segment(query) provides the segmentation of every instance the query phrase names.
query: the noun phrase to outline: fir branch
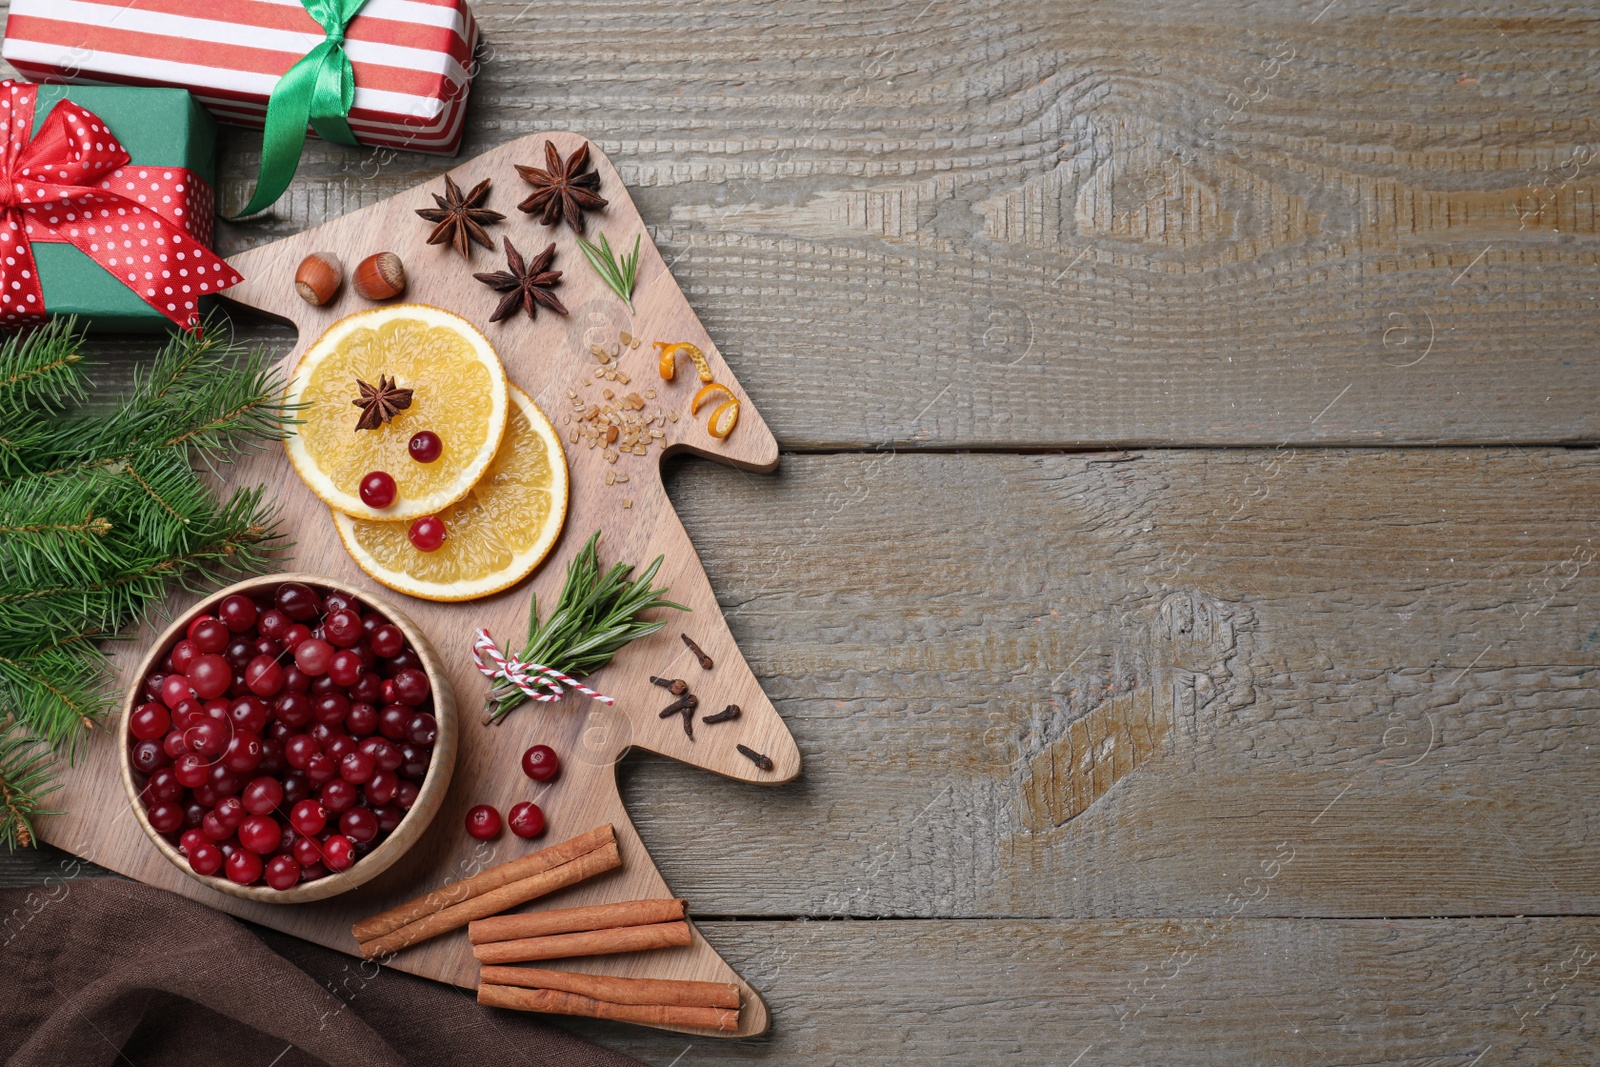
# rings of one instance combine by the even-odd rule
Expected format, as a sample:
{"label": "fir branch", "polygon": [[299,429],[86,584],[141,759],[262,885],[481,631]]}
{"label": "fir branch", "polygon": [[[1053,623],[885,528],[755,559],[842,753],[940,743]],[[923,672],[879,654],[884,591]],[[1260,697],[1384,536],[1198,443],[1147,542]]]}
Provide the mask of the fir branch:
{"label": "fir branch", "polygon": [[37,842],[31,821],[38,816],[60,814],[43,808],[43,800],[60,787],[56,764],[48,743],[29,734],[13,722],[0,735],[0,840],[12,851],[18,846],[31,847]]}
{"label": "fir branch", "polygon": [[582,253],[593,268],[613,291],[623,299],[632,313],[635,309],[630,297],[637,279],[641,236],[637,234],[633,251],[619,261],[610,246],[605,234],[600,232],[598,246],[579,235],[576,239]]}
{"label": "fir branch", "polygon": [[82,357],[78,351],[83,339],[72,318],[54,320],[39,329],[11,335],[0,348],[0,478],[16,476],[27,469],[25,456],[49,440],[52,433],[60,428],[55,415],[64,404],[84,398],[86,381],[81,367]]}

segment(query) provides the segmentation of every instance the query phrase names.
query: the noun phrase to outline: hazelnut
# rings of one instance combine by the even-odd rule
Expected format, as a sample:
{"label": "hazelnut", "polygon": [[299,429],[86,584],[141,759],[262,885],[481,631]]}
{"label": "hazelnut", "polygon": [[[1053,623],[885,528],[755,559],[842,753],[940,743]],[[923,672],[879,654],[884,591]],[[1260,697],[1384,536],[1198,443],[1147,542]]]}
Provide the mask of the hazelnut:
{"label": "hazelnut", "polygon": [[295,276],[295,288],[300,297],[313,306],[320,306],[330,303],[336,296],[343,282],[343,268],[338,258],[330,253],[319,253],[310,254],[300,263]]}
{"label": "hazelnut", "polygon": [[395,253],[384,251],[365,258],[358,265],[353,275],[352,282],[355,291],[364,298],[375,301],[388,299],[402,293],[406,286],[406,276],[401,260]]}

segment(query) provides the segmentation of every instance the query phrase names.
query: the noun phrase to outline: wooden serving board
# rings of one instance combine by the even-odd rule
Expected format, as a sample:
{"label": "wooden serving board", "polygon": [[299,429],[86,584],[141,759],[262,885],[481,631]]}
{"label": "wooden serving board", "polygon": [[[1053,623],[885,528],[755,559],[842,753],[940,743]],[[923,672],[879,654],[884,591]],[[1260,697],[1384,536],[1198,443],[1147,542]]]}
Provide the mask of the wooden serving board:
{"label": "wooden serving board", "polygon": [[[450,793],[430,829],[405,858],[373,882],[330,900],[302,905],[262,905],[219,894],[197,883],[162,857],[133,820],[119,779],[116,736],[95,732],[53,803],[68,813],[39,821],[41,837],[107,867],[275,929],[353,954],[352,922],[472,872],[609,822],[617,829],[623,868],[528,905],[531,910],[672,895],[634,829],[620,800],[614,766],[628,749],[638,746],[750,784],[777,785],[798,775],[801,759],[791,736],[735,645],[700,562],[662,487],[659,464],[663,455],[687,451],[752,472],[776,467],[777,443],[672,279],[611,162],[590,146],[608,208],[587,215],[590,239],[603,230],[620,253],[644,234],[633,314],[586,263],[568,227],[547,227],[514,207],[530,190],[512,164],[543,165],[546,138],[566,157],[584,141],[570,132],[525,137],[464,163],[449,173],[465,191],[485,177],[494,181],[488,204],[508,217],[488,230],[497,243],[504,234],[529,258],[554,239],[566,318],[541,309],[536,322],[521,316],[490,324],[498,295],[471,275],[504,268],[504,256],[475,246],[469,263],[448,247],[425,244],[431,226],[413,213],[444,187],[442,178],[312,230],[242,254],[233,261],[246,279],[229,298],[293,322],[300,336],[285,368],[333,321],[370,304],[345,286],[337,300],[321,309],[305,304],[293,290],[294,269],[309,252],[335,252],[350,272],[365,255],[389,249],[402,257],[410,283],[400,300],[443,306],[473,321],[496,345],[511,379],[536,399],[561,432],[571,473],[570,510],[560,542],[533,578],[490,598],[456,605],[421,601],[379,588],[354,565],[341,546],[327,511],[299,481],[279,448],[269,448],[234,469],[230,482],[265,485],[280,504],[283,533],[296,544],[284,565],[370,587],[392,597],[429,636],[448,667],[462,715],[460,756]],[[527,704],[495,728],[480,725],[481,700],[488,687],[469,657],[473,629],[483,625],[509,650],[525,635],[530,593],[553,605],[568,561],[594,530],[602,530],[601,561],[643,564],[665,555],[659,579],[692,614],[671,613],[668,627],[627,647],[591,681],[618,701],[614,709],[571,695],[553,704]],[[596,398],[603,386],[623,394],[655,388],[659,404],[680,414],[665,425],[667,449],[607,463],[599,450],[568,442],[569,389]],[[735,982],[747,998],[736,1036],[765,1032],[769,1013],[758,995],[697,934],[688,948],[555,962],[556,967],[623,976]],[[697,343],[742,406],[737,429],[720,443],[687,410],[699,383],[687,362],[671,384],[658,378],[653,340]],[[474,988],[478,972],[463,930],[401,952],[392,965],[429,978]],[[462,829],[467,808],[489,802],[504,812],[519,800],[535,800],[547,814],[550,829],[540,841],[526,843],[505,831],[495,842],[476,843]],[[685,735],[679,717],[657,717],[672,695],[648,682],[651,674],[688,679],[705,715],[736,702],[743,718]],[[590,344],[612,345],[623,330],[644,340],[616,363],[632,378],[627,386],[597,381]],[[541,786],[523,776],[519,755],[536,742],[554,746],[564,763],[559,778]],[[119,671],[131,670],[154,634],[147,628],[112,651]],[[680,640],[687,631],[716,661],[704,672]],[[734,749],[740,742],[771,757],[775,770],[763,772]],[[604,485],[606,469],[627,472],[628,483]]]}

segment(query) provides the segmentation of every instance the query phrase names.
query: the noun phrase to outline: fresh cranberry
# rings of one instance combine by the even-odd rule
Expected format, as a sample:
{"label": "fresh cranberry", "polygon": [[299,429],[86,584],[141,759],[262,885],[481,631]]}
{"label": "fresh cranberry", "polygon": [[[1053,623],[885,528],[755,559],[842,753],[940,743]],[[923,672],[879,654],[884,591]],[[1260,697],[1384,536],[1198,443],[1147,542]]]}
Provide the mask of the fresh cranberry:
{"label": "fresh cranberry", "polygon": [[146,739],[137,742],[132,749],[130,759],[135,769],[144,774],[150,774],[157,770],[170,765],[172,759],[164,750],[160,741],[153,739]]}
{"label": "fresh cranberry", "polygon": [[355,647],[363,637],[362,621],[359,612],[351,608],[346,607],[330,611],[323,623],[325,638],[338,648],[347,649]]}
{"label": "fresh cranberry", "polygon": [[210,769],[208,760],[199,753],[191,750],[176,758],[171,771],[175,778],[182,786],[193,789],[202,785],[209,779]]}
{"label": "fresh cranberry", "polygon": [[194,752],[203,757],[218,757],[225,751],[229,742],[229,730],[226,724],[207,718],[188,728],[185,733],[189,745]]}
{"label": "fresh cranberry", "polygon": [[340,775],[343,780],[355,785],[361,785],[371,779],[378,769],[376,762],[371,755],[358,750],[349,753],[340,760]]}
{"label": "fresh cranberry", "polygon": [[241,637],[229,643],[223,655],[225,659],[234,670],[242,672],[246,665],[258,654],[253,641]]}
{"label": "fresh cranberry", "polygon": [[190,699],[192,694],[188,678],[180,674],[173,674],[165,677],[160,686],[160,700],[170,709],[176,709],[181,702]]}
{"label": "fresh cranberry", "polygon": [[517,836],[523,838],[533,838],[542,834],[546,827],[546,820],[541,808],[535,803],[525,801],[516,804],[509,810],[507,823],[512,832]]}
{"label": "fresh cranberry", "polygon": [[397,770],[404,778],[419,781],[424,778],[431,761],[431,753],[426,747],[408,743],[398,746],[402,761]]}
{"label": "fresh cranberry", "polygon": [[[283,746],[281,740],[270,737],[262,739],[262,757],[256,771],[260,774],[275,777],[281,776],[287,768],[287,763],[284,757]],[[281,723],[273,723],[274,727],[281,726]],[[285,737],[293,735],[289,733]]]}
{"label": "fresh cranberry", "polygon": [[227,839],[233,835],[233,827],[228,827],[215,810],[208,810],[202,818],[200,828],[203,835],[211,841],[219,842]]}
{"label": "fresh cranberry", "polygon": [[390,705],[398,703],[395,687],[391,678],[387,678],[382,682],[381,691],[381,703],[385,705]]}
{"label": "fresh cranberry", "polygon": [[360,742],[355,738],[345,733],[335,731],[323,742],[324,752],[336,762],[342,761],[345,756],[356,751]]}
{"label": "fresh cranberry", "polygon": [[311,679],[291,663],[284,668],[284,690],[288,692],[305,693],[309,691]]}
{"label": "fresh cranberry", "polygon": [[243,782],[242,776],[218,762],[210,767],[208,785],[216,791],[218,798],[237,793]]}
{"label": "fresh cranberry", "polygon": [[388,678],[392,679],[404,670],[421,668],[421,660],[411,648],[405,646],[395,656],[387,658],[384,664],[384,672]]}
{"label": "fresh cranberry", "polygon": [[277,849],[281,836],[281,829],[277,821],[268,815],[249,815],[238,827],[238,836],[242,847],[258,854],[267,855]]}
{"label": "fresh cranberry", "polygon": [[431,692],[431,687],[427,674],[420,669],[409,668],[394,675],[394,680],[397,697],[400,703],[415,707],[422,704],[428,700]]}
{"label": "fresh cranberry", "polygon": [[308,779],[301,773],[291,772],[281,778],[284,796],[280,807],[292,807],[302,801],[310,798],[313,791]]}
{"label": "fresh cranberry", "polygon": [[218,801],[214,811],[221,823],[231,831],[236,830],[247,815],[240,798],[236,796],[228,796]]}
{"label": "fresh cranberry", "polygon": [[221,757],[221,763],[230,770],[242,774],[247,774],[256,770],[262,759],[262,742],[258,734],[238,728],[234,733]]}
{"label": "fresh cranberry", "polygon": [[289,628],[292,622],[288,615],[274,608],[261,613],[258,622],[258,631],[265,638],[276,640],[281,640]]}
{"label": "fresh cranberry", "polygon": [[310,723],[314,716],[314,706],[312,700],[305,693],[289,692],[279,696],[275,704],[275,710],[278,720],[297,729]]}
{"label": "fresh cranberry", "polygon": [[327,811],[319,802],[307,799],[296,803],[290,813],[289,822],[299,833],[309,836],[321,833],[327,822]]}
{"label": "fresh cranberry", "polygon": [[405,738],[407,724],[412,714],[411,708],[401,704],[390,704],[382,709],[379,715],[378,730],[383,736],[392,740],[401,740]]}
{"label": "fresh cranberry", "polygon": [[[398,748],[382,737],[367,737],[360,742],[358,749],[372,757],[381,769],[397,769],[400,765],[401,759]],[[393,767],[389,765],[392,761]]]}
{"label": "fresh cranberry", "polygon": [[189,685],[202,700],[210,700],[222,696],[227,690],[232,680],[232,668],[223,657],[215,653],[206,653],[196,657],[186,674]]}
{"label": "fresh cranberry", "polygon": [[361,797],[357,786],[341,778],[336,778],[326,783],[321,789],[317,798],[326,810],[333,813],[345,812],[356,806]]}
{"label": "fresh cranberry", "polygon": [[299,835],[297,831],[289,831],[296,834],[296,839],[293,844],[291,853],[297,861],[304,865],[321,862],[323,858],[323,846],[316,836]]}
{"label": "fresh cranberry", "polygon": [[302,882],[314,881],[327,876],[329,872],[328,868],[321,862],[309,865],[302,865],[301,872],[301,878]]}
{"label": "fresh cranberry", "polygon": [[275,811],[283,801],[284,795],[283,785],[277,778],[262,776],[253,779],[246,784],[240,796],[241,803],[245,810],[252,814],[265,815]]}
{"label": "fresh cranberry", "polygon": [[337,872],[348,869],[356,860],[353,843],[350,839],[340,834],[330,834],[322,841],[322,850],[323,862],[329,870]]}
{"label": "fresh cranberry", "polygon": [[172,671],[179,673],[185,673],[194,660],[201,652],[191,640],[183,639],[176,644],[169,655],[169,665]]}
{"label": "fresh cranberry", "polygon": [[350,701],[340,692],[330,692],[313,700],[313,715],[318,723],[333,726],[343,722],[350,708]]}
{"label": "fresh cranberry", "polygon": [[267,884],[275,890],[283,891],[292,888],[300,882],[302,873],[300,865],[289,855],[278,854],[272,857],[266,864],[264,878]]}
{"label": "fresh cranberry", "polygon": [[150,776],[145,789],[155,801],[176,801],[181,797],[185,784],[177,775],[174,768],[161,768]]}
{"label": "fresh cranberry", "polygon": [[402,780],[397,787],[394,799],[394,804],[404,811],[410,811],[420,793],[420,789],[416,782]]}
{"label": "fresh cranberry", "polygon": [[399,778],[393,771],[377,770],[365,784],[363,793],[372,805],[381,805],[389,803],[394,797],[399,785]]}
{"label": "fresh cranberry", "polygon": [[223,855],[215,845],[208,841],[200,841],[189,849],[187,857],[190,867],[196,874],[204,876],[214,876],[223,867]]}
{"label": "fresh cranberry", "polygon": [[163,689],[166,679],[171,673],[157,671],[146,677],[144,691],[146,697],[153,700],[162,699]]}
{"label": "fresh cranberry", "polygon": [[313,679],[309,691],[310,695],[314,698],[337,692],[343,695],[347,692],[344,687],[337,685],[328,675],[324,674]]}
{"label": "fresh cranberry", "polygon": [[264,732],[270,720],[270,714],[266,704],[259,696],[244,696],[236,699],[229,704],[228,715],[235,727],[259,734]]}
{"label": "fresh cranberry", "polygon": [[369,643],[374,653],[385,659],[398,655],[405,646],[404,633],[395,625],[386,623],[379,626],[370,634]]}
{"label": "fresh cranberry", "polygon": [[218,609],[218,616],[231,632],[242,633],[249,630],[256,625],[258,617],[257,604],[247,596],[240,594],[233,594],[223,600]]}
{"label": "fresh cranberry", "polygon": [[315,638],[310,638],[296,645],[294,652],[295,665],[305,674],[314,678],[326,674],[333,655],[333,647],[325,641]]}
{"label": "fresh cranberry", "polygon": [[320,786],[334,779],[337,775],[337,763],[329,756],[320,752],[310,758],[304,770],[305,774],[312,784]]}
{"label": "fresh cranberry", "polygon": [[502,824],[501,816],[495,808],[489,805],[479,805],[470,809],[466,816],[465,823],[467,833],[472,837],[479,840],[489,840],[497,836],[500,832]]}
{"label": "fresh cranberry", "polygon": [[264,654],[258,654],[245,665],[244,674],[246,684],[252,693],[260,697],[271,697],[277,695],[284,687],[284,671],[274,657]]}
{"label": "fresh cranberry", "polygon": [[177,846],[181,854],[188,855],[191,849],[202,843],[208,843],[208,839],[199,827],[185,829],[179,839]]}
{"label": "fresh cranberry", "polygon": [[361,479],[358,490],[361,500],[369,507],[380,510],[391,506],[397,495],[396,483],[391,475],[383,471],[371,471]]}
{"label": "fresh cranberry", "polygon": [[166,706],[155,702],[147,702],[136,708],[129,719],[129,731],[136,740],[147,740],[163,737],[172,725]]}
{"label": "fresh cranberry", "polygon": [[174,728],[164,737],[162,744],[163,751],[171,759],[175,760],[185,752],[190,751],[184,735],[184,729]]}
{"label": "fresh cranberry", "polygon": [[352,649],[345,649],[335,653],[329,663],[328,676],[338,685],[347,687],[354,686],[361,678],[365,670],[365,664],[360,653]]}
{"label": "fresh cranberry", "polygon": [[379,835],[379,820],[370,808],[353,808],[342,815],[339,824],[340,833],[358,843],[370,843]]}
{"label": "fresh cranberry", "polygon": [[434,552],[443,545],[448,535],[444,522],[437,517],[432,515],[419,518],[412,522],[408,529],[407,535],[414,547],[423,552]]}
{"label": "fresh cranberry", "polygon": [[197,802],[209,808],[225,795],[210,783],[208,774],[208,780],[192,788],[190,795]]}
{"label": "fresh cranberry", "polygon": [[433,715],[425,713],[418,713],[409,718],[406,729],[406,737],[413,744],[431,748],[437,737],[438,728],[437,721]]}
{"label": "fresh cranberry", "polygon": [[201,826],[204,816],[208,813],[206,806],[192,799],[184,807],[184,824],[187,829],[197,829]]}
{"label": "fresh cranberry", "polygon": [[371,810],[377,818],[380,835],[391,833],[400,825],[406,812],[398,805],[398,797],[396,804],[379,806]]}
{"label": "fresh cranberry", "polygon": [[188,638],[199,652],[214,654],[223,652],[231,637],[231,631],[219,620],[210,616],[203,616],[190,625],[188,632]]}
{"label": "fresh cranberry", "polygon": [[530,779],[540,782],[546,782],[555,778],[559,771],[560,763],[555,751],[547,745],[536,745],[531,747],[523,754],[521,762],[523,771]]}
{"label": "fresh cranberry", "polygon": [[283,743],[285,759],[289,766],[299,770],[304,770],[313,756],[320,754],[320,747],[314,738],[307,734],[296,734]]}
{"label": "fresh cranberry", "polygon": [[435,461],[442,455],[442,442],[438,435],[431,431],[423,430],[413,435],[408,442],[408,451],[412,459],[417,462],[427,464]]}
{"label": "fresh cranberry", "polygon": [[266,656],[273,659],[277,659],[283,651],[282,646],[278,641],[267,637],[258,637],[254,644],[257,654]]}
{"label": "fresh cranberry", "polygon": [[182,807],[172,802],[158,802],[147,808],[147,817],[152,827],[159,833],[172,833],[182,828],[184,816]]}
{"label": "fresh cranberry", "polygon": [[293,621],[304,622],[316,616],[319,612],[321,605],[320,598],[310,586],[297,582],[288,582],[279,586],[275,598],[276,607]]}
{"label": "fresh cranberry", "polygon": [[359,738],[367,737],[376,730],[378,723],[378,712],[371,704],[366,702],[352,703],[344,721],[345,729],[352,735]]}
{"label": "fresh cranberry", "polygon": [[263,866],[260,856],[251,850],[241,847],[228,854],[225,863],[226,874],[229,880],[241,885],[251,885],[261,878]]}

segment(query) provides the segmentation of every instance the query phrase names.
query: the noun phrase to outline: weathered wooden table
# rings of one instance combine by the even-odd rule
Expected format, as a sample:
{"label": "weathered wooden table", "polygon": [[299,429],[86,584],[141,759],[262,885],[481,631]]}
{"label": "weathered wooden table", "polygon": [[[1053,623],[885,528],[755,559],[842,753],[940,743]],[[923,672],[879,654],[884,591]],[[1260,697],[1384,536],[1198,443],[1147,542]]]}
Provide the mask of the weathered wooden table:
{"label": "weathered wooden table", "polygon": [[[1164,3],[477,3],[486,42],[464,153],[553,126],[587,133],[616,161],[691,301],[784,444],[781,471],[766,478],[686,461],[669,484],[743,648],[799,740],[807,770],[789,788],[752,790],[652,757],[621,767],[628,805],[669,883],[693,901],[707,938],[767,996],[776,1023],[766,1040],[721,1043],[604,1024],[577,1030],[658,1063],[1477,1064],[1590,1062],[1600,1031],[1600,781],[1594,773],[1600,633],[1597,319],[1600,24],[1578,4]],[[446,168],[444,160],[312,146],[292,191],[268,224],[223,230],[226,253],[372,203]],[[224,204],[242,201],[258,143],[236,130],[223,138]],[[38,880],[59,856],[0,859],[0,882]],[[112,388],[149,343],[107,341]],[[254,323],[246,332],[286,347],[282,332]]]}

